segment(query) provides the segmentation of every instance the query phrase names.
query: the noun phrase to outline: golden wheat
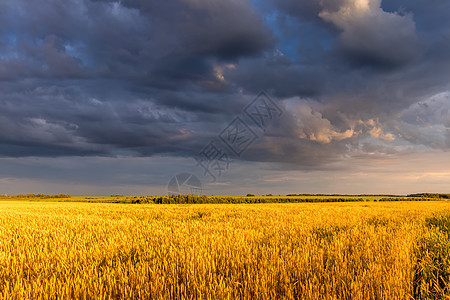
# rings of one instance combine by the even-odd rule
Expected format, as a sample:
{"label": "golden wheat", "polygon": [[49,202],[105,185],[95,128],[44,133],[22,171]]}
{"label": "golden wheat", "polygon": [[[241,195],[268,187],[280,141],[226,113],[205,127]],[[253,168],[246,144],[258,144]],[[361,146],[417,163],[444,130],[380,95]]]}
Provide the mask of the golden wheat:
{"label": "golden wheat", "polygon": [[37,203],[0,201],[0,299],[246,299],[412,299],[414,270],[417,259],[414,251],[417,241],[428,231],[423,225],[424,219],[436,212],[448,211],[450,207],[447,202],[388,202],[268,204],[214,205],[136,205],[89,203]]}

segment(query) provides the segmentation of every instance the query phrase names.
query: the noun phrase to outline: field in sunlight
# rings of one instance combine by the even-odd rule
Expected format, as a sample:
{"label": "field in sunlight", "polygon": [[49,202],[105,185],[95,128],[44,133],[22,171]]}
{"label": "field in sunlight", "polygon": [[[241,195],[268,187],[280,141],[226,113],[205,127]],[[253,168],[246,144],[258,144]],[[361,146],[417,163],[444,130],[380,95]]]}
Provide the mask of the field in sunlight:
{"label": "field in sunlight", "polygon": [[200,299],[411,299],[444,298],[449,295],[450,260],[449,255],[450,201],[410,202],[291,203],[283,204],[208,204],[188,205],[37,202],[3,201],[0,205],[0,299]]}

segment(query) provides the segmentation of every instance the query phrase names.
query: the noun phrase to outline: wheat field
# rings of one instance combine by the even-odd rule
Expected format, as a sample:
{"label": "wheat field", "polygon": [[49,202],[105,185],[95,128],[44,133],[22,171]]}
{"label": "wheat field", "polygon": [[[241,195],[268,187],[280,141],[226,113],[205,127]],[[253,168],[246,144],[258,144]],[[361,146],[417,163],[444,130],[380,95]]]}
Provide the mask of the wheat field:
{"label": "wheat field", "polygon": [[101,203],[69,203],[2,201],[0,205],[0,299],[447,299],[450,269],[448,225],[450,221],[450,205],[447,201],[265,204],[140,205]]}

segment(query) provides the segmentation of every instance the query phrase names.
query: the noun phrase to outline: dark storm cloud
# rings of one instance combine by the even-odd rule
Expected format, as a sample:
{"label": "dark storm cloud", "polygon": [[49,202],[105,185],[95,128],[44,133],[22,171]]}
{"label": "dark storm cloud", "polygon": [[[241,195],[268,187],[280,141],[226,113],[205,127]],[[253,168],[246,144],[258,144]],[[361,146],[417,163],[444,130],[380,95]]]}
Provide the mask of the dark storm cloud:
{"label": "dark storm cloud", "polygon": [[[430,98],[448,91],[450,74],[449,1],[436,1],[431,5],[422,1],[378,0],[305,1],[283,0],[242,1],[234,0],[121,1],[57,0],[40,1],[10,0],[0,2],[0,155],[4,156],[155,155],[193,156],[225,127],[260,90],[266,89],[284,109],[284,113],[248,151],[242,159],[286,163],[311,168],[349,156],[364,153],[393,153],[397,151],[390,143],[448,149],[449,139],[447,101],[440,99],[436,105]],[[437,129],[432,135],[426,129],[430,124]],[[424,103],[434,109],[425,109],[416,103]]]}
{"label": "dark storm cloud", "polygon": [[267,59],[255,58],[257,59],[248,59],[240,63],[240,67],[237,71],[230,70],[228,75],[231,80],[237,82],[248,91],[256,95],[262,87],[272,90],[279,97],[291,97],[297,95],[301,95],[307,97],[313,97],[321,94],[325,87],[326,67],[321,65],[307,65],[291,62],[285,57],[276,53]]}
{"label": "dark storm cloud", "polygon": [[415,23],[411,14],[402,15],[397,12],[387,12],[382,9],[380,0],[362,1],[347,0],[333,1],[301,1],[281,0],[275,2],[280,10],[289,15],[294,17],[305,26],[312,23],[318,28],[324,28],[337,36],[336,54],[346,57],[350,63],[376,67],[394,67],[405,64],[416,58],[420,51],[415,30]]}
{"label": "dark storm cloud", "polygon": [[222,63],[237,61],[240,57],[256,56],[273,47],[275,38],[247,1],[213,1],[206,3],[195,1],[167,1],[163,2],[133,1],[45,1],[40,3],[25,1],[3,1],[0,5],[0,26],[2,30],[0,56],[1,101],[2,109],[0,113],[2,156],[50,155],[109,155],[128,151],[148,155],[166,152],[185,155],[198,150],[204,141],[205,130],[201,126],[213,121],[220,123],[209,128],[219,128],[226,116],[242,105],[242,96],[222,93],[230,88],[218,79],[216,67]]}
{"label": "dark storm cloud", "polygon": [[[143,152],[149,154],[174,151],[184,143],[191,143],[191,134],[184,124],[197,121],[197,116],[189,117],[189,112],[179,112],[165,108],[145,99],[133,98],[133,94],[126,92],[119,88],[109,87],[110,81],[104,83],[96,81],[97,86],[93,87],[81,84],[81,89],[78,82],[68,80],[55,86],[51,82],[41,87],[42,81],[19,82],[10,83],[7,88],[2,89],[2,94],[10,97],[1,101],[2,113],[0,120],[1,127],[0,138],[4,144],[2,148],[4,155],[20,156],[25,155],[63,155],[65,150],[67,155],[112,154],[117,150]],[[109,89],[108,93],[103,92],[103,89]]]}
{"label": "dark storm cloud", "polygon": [[418,56],[419,52],[415,29],[415,24],[411,14],[407,15],[400,15],[396,13],[391,13],[383,11],[381,7],[381,0],[377,1],[357,1],[350,0],[342,2],[338,10],[328,8],[327,2],[322,2],[323,9],[318,15],[324,20],[332,24],[341,31],[339,38],[339,49],[352,60],[364,64],[379,66],[394,66],[406,64]]}
{"label": "dark storm cloud", "polygon": [[[436,6],[417,1],[410,2],[398,1],[361,1],[314,1],[307,3],[303,1],[276,1],[276,7],[283,13],[294,17],[300,25],[308,28],[315,23],[316,33],[327,32],[314,38],[319,41],[325,40],[315,53],[311,54],[306,47],[298,46],[298,54],[305,62],[290,64],[300,70],[305,70],[294,76],[290,75],[283,78],[282,83],[291,81],[292,77],[298,78],[297,85],[290,85],[291,89],[278,90],[280,81],[271,85],[280,96],[299,96],[304,99],[309,99],[313,117],[320,113],[320,122],[310,118],[309,125],[301,121],[297,128],[306,133],[306,143],[312,139],[319,143],[335,145],[335,151],[327,153],[330,158],[337,154],[342,156],[353,155],[354,149],[369,153],[375,146],[376,140],[388,143],[376,152],[389,154],[395,152],[396,147],[420,146],[429,148],[448,149],[448,100],[439,101],[439,118],[431,110],[422,110],[420,114],[429,121],[419,124],[403,119],[404,115],[411,114],[411,107],[422,101],[432,102],[433,97],[449,90],[450,64],[448,14],[450,3],[439,0]],[[298,90],[306,82],[309,87],[320,86],[313,94],[306,90]],[[313,68],[322,72],[315,72],[313,76],[306,76],[311,68],[310,62],[314,62]],[[304,100],[298,98],[291,107],[302,107]],[[255,72],[256,78],[264,78],[265,74],[270,77],[271,73]],[[443,21],[439,23],[433,21],[434,16]],[[316,60],[318,52],[321,56],[323,61]],[[303,114],[299,119],[308,119],[308,115]],[[244,70],[251,73],[252,68]],[[329,39],[330,34],[336,39]],[[430,125],[436,128],[430,130]],[[289,72],[282,72],[283,76]],[[332,27],[326,27],[325,23]],[[286,91],[292,92],[286,95]]]}
{"label": "dark storm cloud", "polygon": [[17,1],[3,1],[0,8],[3,13],[0,22],[4,35],[2,41],[4,46],[2,50],[8,57],[2,62],[1,75],[5,79],[23,76],[52,77],[95,76],[137,79],[148,77],[149,84],[161,77],[160,82],[175,81],[182,85],[182,79],[195,82],[212,80],[212,63],[215,59],[224,60],[234,60],[241,57],[257,55],[266,49],[272,48],[275,40],[270,31],[262,24],[262,20],[245,1],[214,1],[205,3],[196,1],[166,1],[162,2],[144,1],[62,1],[54,0],[41,2]]}

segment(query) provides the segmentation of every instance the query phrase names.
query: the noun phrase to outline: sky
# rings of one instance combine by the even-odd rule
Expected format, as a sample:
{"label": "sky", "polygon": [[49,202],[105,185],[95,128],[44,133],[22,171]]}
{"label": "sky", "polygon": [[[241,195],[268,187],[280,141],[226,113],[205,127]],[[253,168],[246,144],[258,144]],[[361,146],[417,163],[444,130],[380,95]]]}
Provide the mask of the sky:
{"label": "sky", "polygon": [[1,0],[0,8],[0,194],[34,193],[84,195],[165,195],[176,178],[181,186],[186,174],[201,181],[201,193],[231,195],[248,194],[333,193],[356,194],[405,194],[421,192],[450,193],[450,2],[446,0],[422,1],[414,0],[123,0]]}

